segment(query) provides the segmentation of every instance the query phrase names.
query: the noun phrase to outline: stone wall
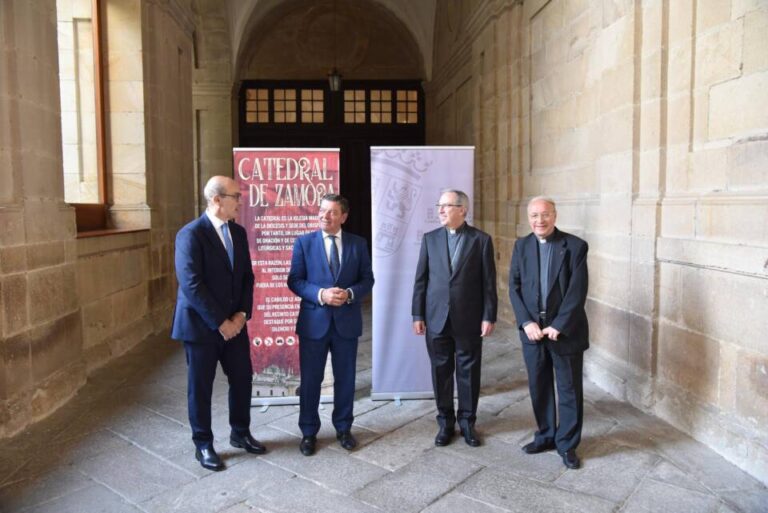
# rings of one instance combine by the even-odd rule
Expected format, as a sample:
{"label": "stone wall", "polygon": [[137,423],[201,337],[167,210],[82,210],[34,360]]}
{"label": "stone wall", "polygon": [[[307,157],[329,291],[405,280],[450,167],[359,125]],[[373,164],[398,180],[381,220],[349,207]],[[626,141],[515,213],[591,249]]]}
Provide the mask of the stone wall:
{"label": "stone wall", "polygon": [[[590,292],[588,304],[593,345],[586,358],[588,377],[616,395],[658,415],[701,440],[763,481],[768,481],[768,378],[768,342],[761,334],[768,311],[768,99],[768,4],[756,1],[585,1],[542,0],[524,1],[463,1],[437,3],[434,79],[428,86],[428,144],[472,144],[476,145],[475,220],[494,235],[498,254],[500,297],[506,298],[509,260],[513,239],[529,232],[524,210],[529,197],[547,193],[558,201],[559,227],[585,237],[590,243]],[[513,319],[507,300],[503,300],[503,316]]]}
{"label": "stone wall", "polygon": [[[8,1],[0,5],[0,112],[0,223],[0,437],[8,436],[50,413],[78,391],[90,371],[124,352],[149,335],[168,330],[174,298],[173,234],[194,216],[191,137],[191,26],[189,9],[175,0],[144,1],[110,0],[106,10],[113,37],[124,43],[138,33],[140,46],[121,53],[116,45],[108,55],[109,90],[114,117],[108,154],[113,225],[120,226],[122,220],[144,230],[77,238],[74,210],[64,202],[55,1]],[[132,144],[141,147],[141,151],[122,151]],[[141,113],[128,123],[123,114]],[[126,33],[132,19],[138,32]],[[125,17],[120,24],[112,16]]]}

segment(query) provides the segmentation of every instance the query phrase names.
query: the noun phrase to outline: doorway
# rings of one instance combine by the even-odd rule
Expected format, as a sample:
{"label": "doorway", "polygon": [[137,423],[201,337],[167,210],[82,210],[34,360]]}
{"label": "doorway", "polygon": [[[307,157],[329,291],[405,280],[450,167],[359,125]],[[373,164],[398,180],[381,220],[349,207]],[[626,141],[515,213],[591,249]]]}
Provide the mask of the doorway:
{"label": "doorway", "polygon": [[424,94],[419,80],[375,81],[345,81],[340,91],[331,91],[326,81],[265,81],[249,80],[242,83],[239,94],[239,147],[306,148],[340,148],[340,193],[350,201],[350,214],[344,229],[366,238],[370,250],[371,236],[370,146],[419,146],[425,143]]}

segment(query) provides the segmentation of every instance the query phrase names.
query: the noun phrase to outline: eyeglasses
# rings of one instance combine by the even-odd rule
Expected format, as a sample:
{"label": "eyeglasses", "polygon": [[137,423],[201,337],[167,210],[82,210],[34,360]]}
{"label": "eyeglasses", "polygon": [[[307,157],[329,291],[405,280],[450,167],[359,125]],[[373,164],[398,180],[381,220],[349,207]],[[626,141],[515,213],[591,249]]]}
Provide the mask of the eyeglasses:
{"label": "eyeglasses", "polygon": [[540,214],[539,213],[529,214],[529,219],[534,220],[534,221],[540,219],[545,220],[545,221],[550,219],[554,217],[555,213],[553,212],[544,212]]}
{"label": "eyeglasses", "polygon": [[441,204],[439,203],[435,205],[438,209],[444,208],[455,207],[460,207],[463,205],[457,204]]}
{"label": "eyeglasses", "polygon": [[219,196],[224,197],[230,197],[238,201],[241,199],[242,195],[240,192],[233,194],[220,193]]}

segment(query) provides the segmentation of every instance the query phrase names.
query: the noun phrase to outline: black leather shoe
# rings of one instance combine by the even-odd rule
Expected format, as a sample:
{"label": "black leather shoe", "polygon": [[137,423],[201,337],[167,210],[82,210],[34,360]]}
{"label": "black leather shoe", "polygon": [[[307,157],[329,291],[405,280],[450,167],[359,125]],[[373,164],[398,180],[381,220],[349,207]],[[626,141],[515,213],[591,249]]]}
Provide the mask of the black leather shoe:
{"label": "black leather shoe", "polygon": [[316,445],[316,440],[317,442],[316,436],[304,436],[301,441],[300,446],[300,450],[302,454],[306,456],[310,456],[315,453]]}
{"label": "black leather shoe", "polygon": [[473,425],[470,425],[462,427],[461,433],[465,440],[466,444],[472,447],[477,447],[481,445],[481,441],[478,435],[475,430]]}
{"label": "black leather shoe", "polygon": [[341,432],[337,432],[336,438],[340,443],[341,447],[349,451],[353,450],[357,446],[357,442],[353,435],[352,435],[350,431],[345,431]]}
{"label": "black leather shoe", "polygon": [[576,454],[575,450],[571,449],[562,454],[562,459],[565,466],[570,469],[576,469],[580,468],[580,460]]}
{"label": "black leather shoe", "polygon": [[200,462],[201,466],[209,470],[216,471],[220,471],[225,469],[224,463],[212,447],[211,448],[197,449],[195,455],[196,459]]}
{"label": "black leather shoe", "polygon": [[232,433],[230,437],[230,443],[232,447],[245,449],[248,452],[254,454],[262,454],[266,453],[266,447],[258,441],[249,433],[243,436]]}
{"label": "black leather shoe", "polygon": [[454,437],[455,433],[454,429],[445,428],[441,428],[435,438],[435,442],[434,442],[436,446],[446,446],[451,443],[453,437]]}
{"label": "black leather shoe", "polygon": [[529,443],[522,447],[522,450],[527,454],[536,454],[553,450],[556,448],[553,442],[545,443],[538,446],[535,441]]}

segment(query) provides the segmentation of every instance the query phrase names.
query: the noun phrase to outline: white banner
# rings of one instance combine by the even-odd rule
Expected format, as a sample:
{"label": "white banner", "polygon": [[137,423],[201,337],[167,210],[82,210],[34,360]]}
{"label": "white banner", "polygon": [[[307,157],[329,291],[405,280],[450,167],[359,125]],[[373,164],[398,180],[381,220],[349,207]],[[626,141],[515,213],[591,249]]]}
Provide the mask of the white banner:
{"label": "white banner", "polygon": [[[473,173],[474,147],[371,147],[372,226],[372,262],[376,284],[373,290],[372,347],[372,400],[433,398],[431,370],[424,337],[412,334],[411,304],[415,270],[423,234],[440,226],[436,206],[442,189],[449,188],[462,190],[473,198]],[[471,224],[471,208],[467,220]]]}

